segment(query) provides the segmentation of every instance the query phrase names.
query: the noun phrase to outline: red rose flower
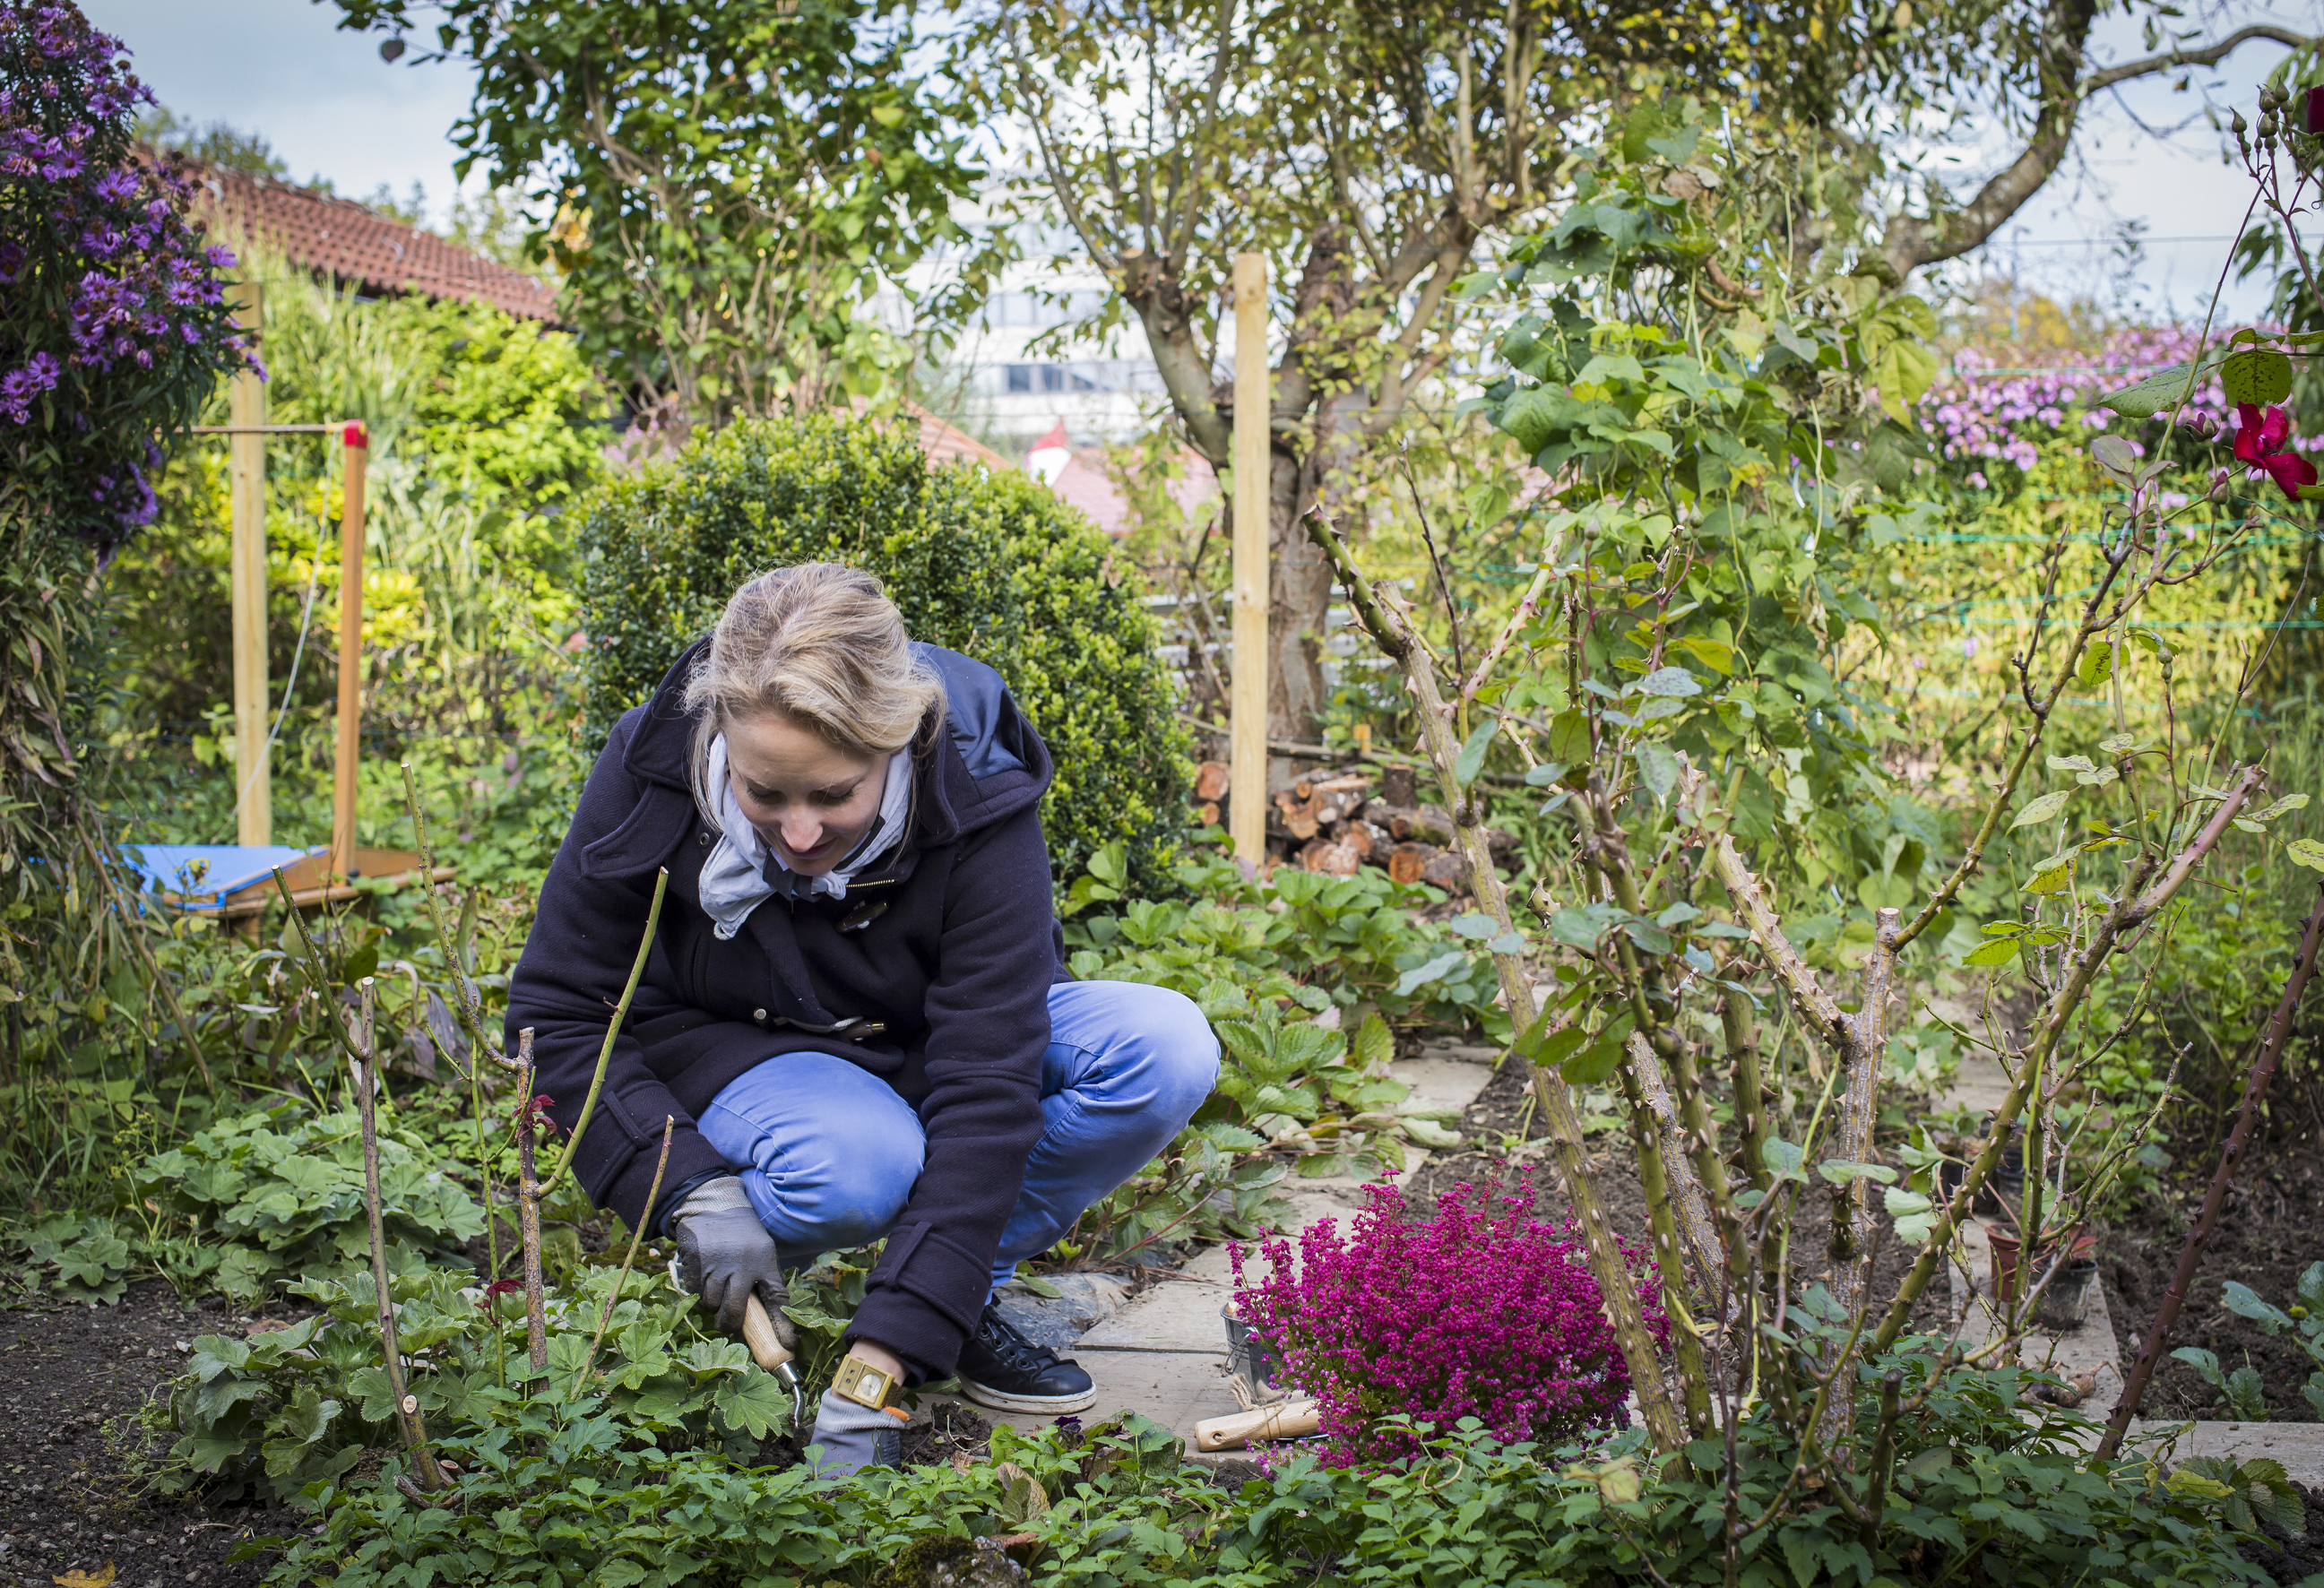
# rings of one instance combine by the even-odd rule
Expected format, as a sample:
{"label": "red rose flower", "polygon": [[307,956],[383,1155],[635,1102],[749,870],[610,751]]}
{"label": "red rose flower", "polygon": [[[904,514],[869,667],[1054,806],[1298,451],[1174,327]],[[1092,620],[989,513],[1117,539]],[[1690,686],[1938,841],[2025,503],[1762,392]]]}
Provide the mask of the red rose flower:
{"label": "red rose flower", "polygon": [[2238,425],[2234,444],[2234,454],[2238,460],[2267,473],[2291,500],[2299,501],[2301,487],[2316,485],[2319,471],[2309,460],[2281,451],[2290,436],[2291,423],[2286,409],[2271,405],[2263,420],[2256,404],[2237,404]]}

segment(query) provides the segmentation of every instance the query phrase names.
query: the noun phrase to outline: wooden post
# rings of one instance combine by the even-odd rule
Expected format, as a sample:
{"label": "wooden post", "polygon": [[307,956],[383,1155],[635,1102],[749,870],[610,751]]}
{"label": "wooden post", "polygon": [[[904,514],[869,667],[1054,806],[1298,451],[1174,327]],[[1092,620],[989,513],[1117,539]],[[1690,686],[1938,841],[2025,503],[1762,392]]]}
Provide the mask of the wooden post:
{"label": "wooden post", "polygon": [[[231,376],[229,390],[231,435],[228,445],[231,522],[230,566],[233,698],[235,718],[235,776],[237,797],[237,843],[262,847],[272,843],[269,686],[267,644],[267,544],[265,526],[264,435],[254,432],[266,422],[265,386],[259,374],[246,367]],[[236,286],[235,321],[254,346],[261,334],[263,289],[256,282]]]}
{"label": "wooden post", "polygon": [[1236,857],[1254,866],[1264,862],[1268,756],[1270,447],[1268,440],[1271,397],[1267,358],[1267,272],[1264,254],[1249,252],[1236,255],[1233,278],[1236,328],[1232,470],[1233,586],[1231,700],[1230,720],[1230,831]]}
{"label": "wooden post", "polygon": [[337,702],[331,870],[341,881],[352,876],[356,843],[357,772],[360,732],[364,496],[367,434],[361,421],[349,421],[342,431],[344,458]]}

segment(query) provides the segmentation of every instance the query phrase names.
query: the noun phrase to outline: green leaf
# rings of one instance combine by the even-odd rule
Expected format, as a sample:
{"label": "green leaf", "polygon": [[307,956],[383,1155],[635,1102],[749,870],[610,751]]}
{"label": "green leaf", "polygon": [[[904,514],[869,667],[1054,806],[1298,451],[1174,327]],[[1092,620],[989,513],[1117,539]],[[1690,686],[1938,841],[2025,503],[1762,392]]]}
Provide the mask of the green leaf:
{"label": "green leaf", "polygon": [[1462,745],[1456,758],[1454,770],[1455,784],[1464,789],[1473,782],[1480,770],[1492,741],[1499,731],[1499,720],[1488,715]]}
{"label": "green leaf", "polygon": [[1018,1283],[1025,1289],[1036,1296],[1049,1299],[1061,1299],[1064,1294],[1055,1286],[1034,1276],[1020,1273],[1018,1277]]}
{"label": "green leaf", "polygon": [[726,1427],[748,1433],[752,1438],[764,1440],[778,1429],[789,1426],[793,1413],[791,1399],[773,1376],[754,1368],[726,1379],[713,1398],[713,1407]]}
{"label": "green leaf", "polygon": [[2246,349],[2228,355],[2221,364],[2218,374],[2226,402],[2232,404],[2270,405],[2282,402],[2291,395],[2293,368],[2286,355],[2272,349]]}
{"label": "green leaf", "polygon": [[1611,1076],[1618,1066],[1622,1052],[1621,1044],[1616,1041],[1600,1040],[1581,1050],[1562,1066],[1561,1074],[1568,1084],[1577,1085],[1593,1085],[1602,1082]]}
{"label": "green leaf", "polygon": [[1774,1177],[1779,1180],[1806,1180],[1803,1168],[1803,1154],[1800,1147],[1772,1136],[1763,1144],[1762,1152],[1763,1164]]}
{"label": "green leaf", "polygon": [[1667,697],[1688,697],[1702,693],[1701,685],[1685,669],[1666,666],[1655,669],[1630,685],[1625,692]]}
{"label": "green leaf", "polygon": [[1900,337],[1884,348],[1873,372],[1873,383],[1878,389],[1881,405],[1899,423],[1910,423],[1912,405],[1929,390],[1941,368],[1936,355],[1924,346]]}
{"label": "green leaf", "polygon": [[2017,958],[2019,951],[2015,937],[1994,938],[1979,946],[1962,957],[1960,963],[1964,968],[1990,968],[2010,964]]}
{"label": "green leaf", "polygon": [[1899,1239],[1914,1245],[1924,1243],[1932,1235],[1938,1219],[1938,1212],[1930,1197],[1923,1194],[1892,1186],[1884,1190],[1884,1207],[1894,1222],[1894,1229]]}
{"label": "green leaf", "polygon": [[1666,804],[1679,777],[1681,769],[1676,754],[1666,745],[1659,742],[1646,742],[1638,744],[1634,752],[1640,781],[1655,797],[1657,802]]}
{"label": "green leaf", "polygon": [[2024,807],[2011,824],[2013,829],[2049,820],[2057,816],[2070,797],[2072,790],[2060,790],[2036,798]]}
{"label": "green leaf", "polygon": [[2095,439],[2089,445],[2090,455],[2102,469],[2121,482],[2127,484],[2135,475],[2137,465],[2137,454],[2128,441],[2119,436],[2105,435]]}
{"label": "green leaf", "polygon": [[1848,1160],[1826,1159],[1818,1166],[1818,1172],[1826,1182],[1834,1185],[1842,1185],[1859,1178],[1870,1179],[1884,1185],[1892,1185],[1898,1179],[1895,1171],[1884,1166]]}
{"label": "green leaf", "polygon": [[1456,948],[1435,956],[1421,965],[1404,972],[1399,977],[1395,988],[1397,997],[1408,996],[1421,987],[1441,980],[1454,970],[1467,965],[1467,950]]}
{"label": "green leaf", "polygon": [[[2178,402],[2185,392],[2200,382],[2190,381],[2190,365],[2179,363],[2098,399],[2099,404],[2127,419],[2141,420],[2151,418],[2163,410]],[[2217,367],[2217,357],[2204,360],[2205,371]]]}
{"label": "green leaf", "polygon": [[2112,678],[2115,656],[2114,642],[2106,639],[2093,642],[2084,652],[2078,664],[2077,678],[2084,688],[2096,688]]}
{"label": "green leaf", "polygon": [[2313,839],[2299,839],[2289,842],[2285,846],[2287,856],[2298,865],[2324,872],[2324,844]]}

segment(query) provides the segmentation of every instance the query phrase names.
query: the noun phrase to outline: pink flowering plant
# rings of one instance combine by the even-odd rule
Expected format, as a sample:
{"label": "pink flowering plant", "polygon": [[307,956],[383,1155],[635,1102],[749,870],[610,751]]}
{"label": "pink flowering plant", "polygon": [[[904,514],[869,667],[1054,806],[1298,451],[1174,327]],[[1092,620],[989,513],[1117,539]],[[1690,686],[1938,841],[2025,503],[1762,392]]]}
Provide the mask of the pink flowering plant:
{"label": "pink flowering plant", "polygon": [[0,0],[0,450],[17,479],[40,482],[46,513],[106,549],[154,516],[151,479],[168,433],[188,424],[220,374],[244,362],[217,273],[234,262],[188,217],[193,187],[173,164],[149,160],[134,146],[134,116],[152,95],[129,70],[120,42],[94,30],[73,5]]}
{"label": "pink flowering plant", "polygon": [[[2161,442],[2160,418],[2148,414],[2125,415],[2105,402],[2106,393],[2193,363],[2203,339],[2194,328],[2172,326],[2126,328],[2108,335],[2096,358],[2053,354],[2010,355],[2011,364],[1978,348],[1963,349],[1920,402],[1918,418],[1949,472],[1972,489],[2009,489],[2034,468],[2043,446],[2062,437],[2082,445],[2104,434],[2120,438],[2132,458],[2144,458]],[[2205,444],[2235,427],[2236,409],[2221,383],[2215,351],[2175,422],[2182,464],[2196,462]],[[2287,455],[2324,449],[2324,438],[2294,435],[2287,422],[2271,438],[2271,450]]]}
{"label": "pink flowering plant", "polygon": [[[1370,1204],[1342,1237],[1335,1221],[1321,1221],[1302,1233],[1296,1259],[1288,1241],[1268,1240],[1258,1248],[1270,1272],[1247,1281],[1242,1248],[1231,1248],[1239,1307],[1279,1358],[1281,1378],[1316,1402],[1331,1464],[1389,1463],[1419,1454],[1418,1437],[1396,1414],[1443,1428],[1472,1417],[1502,1441],[1555,1441],[1619,1423],[1631,1380],[1579,1241],[1565,1228],[1534,1216],[1534,1186],[1521,1179],[1513,1190],[1480,1193],[1464,1184],[1445,1194],[1433,1215],[1419,1216],[1395,1186],[1365,1186]],[[1665,1332],[1654,1269],[1626,1248],[1637,1273],[1639,1304],[1659,1340]]]}

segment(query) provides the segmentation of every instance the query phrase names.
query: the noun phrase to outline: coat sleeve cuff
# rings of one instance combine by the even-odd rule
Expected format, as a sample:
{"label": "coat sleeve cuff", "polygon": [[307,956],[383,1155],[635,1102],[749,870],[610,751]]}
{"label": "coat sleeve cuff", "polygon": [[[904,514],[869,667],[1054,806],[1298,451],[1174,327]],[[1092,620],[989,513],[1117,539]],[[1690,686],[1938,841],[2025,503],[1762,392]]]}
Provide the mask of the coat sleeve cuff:
{"label": "coat sleeve cuff", "polygon": [[848,1330],[848,1337],[872,1340],[940,1374],[950,1374],[964,1340],[973,1333],[991,1288],[991,1264],[926,1224],[910,1224],[894,1232],[869,1280],[868,1292]]}

